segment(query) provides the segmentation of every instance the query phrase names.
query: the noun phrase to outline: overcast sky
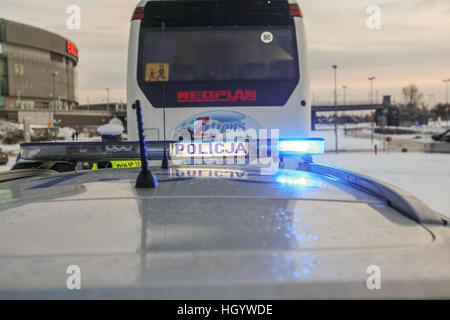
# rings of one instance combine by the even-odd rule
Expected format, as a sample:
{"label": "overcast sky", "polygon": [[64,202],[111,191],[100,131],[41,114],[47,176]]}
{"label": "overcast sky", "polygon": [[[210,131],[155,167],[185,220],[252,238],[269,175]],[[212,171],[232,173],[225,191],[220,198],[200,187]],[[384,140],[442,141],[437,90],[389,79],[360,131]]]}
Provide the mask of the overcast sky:
{"label": "overcast sky", "polygon": [[[416,84],[424,93],[426,100],[445,101],[445,86],[442,80],[450,77],[450,0],[306,0],[301,2],[306,24],[312,75],[312,88],[318,100],[332,100],[333,90],[333,72],[331,66],[337,63],[340,94],[342,98],[342,85],[348,85],[347,93],[348,99],[368,99],[370,85],[367,78],[372,75],[377,78],[374,83],[380,95],[390,94],[399,100],[402,87],[412,83]],[[117,100],[126,100],[126,66],[129,25],[131,15],[138,0],[0,0],[0,17],[40,27],[60,34],[74,41],[79,49],[80,59],[78,67],[79,79],[79,102],[85,104],[89,95],[91,102],[99,102],[106,97],[106,87],[111,88],[111,98]],[[66,21],[69,15],[65,13],[68,6],[75,4],[81,8],[81,30],[67,30]],[[378,5],[381,10],[381,30],[368,30],[366,23],[370,15],[365,12],[369,5]]]}

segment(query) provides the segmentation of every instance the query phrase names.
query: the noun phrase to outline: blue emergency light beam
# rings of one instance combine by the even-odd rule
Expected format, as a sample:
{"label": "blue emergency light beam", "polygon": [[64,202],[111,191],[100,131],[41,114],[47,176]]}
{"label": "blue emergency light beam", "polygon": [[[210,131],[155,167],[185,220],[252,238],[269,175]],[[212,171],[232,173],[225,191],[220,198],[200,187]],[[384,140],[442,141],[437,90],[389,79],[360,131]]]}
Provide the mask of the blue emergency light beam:
{"label": "blue emergency light beam", "polygon": [[150,169],[148,161],[148,155],[145,142],[145,133],[144,131],[143,120],[141,102],[138,99],[133,105],[133,107],[136,111],[138,127],[139,141],[141,161],[142,165],[141,170],[137,178],[135,188],[155,188],[159,185],[155,177],[154,177]]}
{"label": "blue emergency light beam", "polygon": [[324,154],[324,139],[318,138],[306,138],[304,139],[292,139],[280,140],[278,146],[279,151],[281,155],[307,155]]}

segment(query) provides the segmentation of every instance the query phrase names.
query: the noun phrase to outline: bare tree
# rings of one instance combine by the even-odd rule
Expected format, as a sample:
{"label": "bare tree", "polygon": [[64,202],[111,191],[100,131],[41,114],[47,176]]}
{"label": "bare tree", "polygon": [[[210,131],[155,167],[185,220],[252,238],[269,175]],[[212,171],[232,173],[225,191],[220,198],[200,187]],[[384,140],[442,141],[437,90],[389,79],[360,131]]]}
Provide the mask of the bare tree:
{"label": "bare tree", "polygon": [[402,89],[402,93],[407,107],[412,108],[417,108],[421,103],[423,98],[423,94],[421,93],[416,85],[412,84],[408,86],[403,88]]}

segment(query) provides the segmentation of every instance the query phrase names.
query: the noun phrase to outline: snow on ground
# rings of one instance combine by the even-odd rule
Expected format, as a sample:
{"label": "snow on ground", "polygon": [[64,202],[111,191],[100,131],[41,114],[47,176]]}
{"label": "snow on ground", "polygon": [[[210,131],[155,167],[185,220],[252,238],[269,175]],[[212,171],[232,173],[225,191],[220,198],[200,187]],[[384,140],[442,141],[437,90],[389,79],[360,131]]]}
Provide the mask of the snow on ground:
{"label": "snow on ground", "polygon": [[0,172],[4,171],[8,171],[14,164],[16,161],[16,157],[20,150],[20,148],[19,144],[13,145],[1,145],[0,143],[0,148],[2,152],[6,152],[8,155],[8,163],[5,165],[0,165]]}
{"label": "snow on ground", "polygon": [[6,171],[10,170],[13,165],[15,164],[16,160],[16,155],[13,156],[9,155],[8,163],[5,165],[0,166],[0,172],[5,171]]}
{"label": "snow on ground", "polygon": [[[373,134],[374,140],[373,144],[370,138],[372,131],[370,125],[364,123],[357,125],[348,125],[347,127],[349,130],[346,136],[345,134],[343,125],[338,128],[338,149],[342,151],[371,151],[374,149],[374,145],[377,144],[380,150],[383,146],[383,142],[387,136],[392,137],[396,142],[400,143],[404,142],[407,144],[416,142],[421,143],[429,143],[434,142],[431,135],[444,132],[447,128],[443,127],[424,126],[418,127],[406,127],[402,129],[417,130],[418,134],[400,134],[392,135]],[[321,125],[317,129],[311,133],[311,137],[321,138],[325,138],[325,151],[335,151],[335,140],[334,127],[330,125]]]}
{"label": "snow on ground", "polygon": [[58,134],[58,138],[64,138],[65,141],[71,141],[72,139],[72,135],[75,131],[74,129],[65,127],[64,128],[60,128]]}
{"label": "snow on ground", "polygon": [[[431,137],[432,135],[441,133],[450,128],[449,124],[450,122],[444,122],[431,122],[427,125],[408,127],[385,127],[387,128],[409,130],[411,130],[418,132],[414,134],[394,134],[384,135],[374,133],[374,144],[380,145],[387,135],[397,140],[411,141],[415,141],[423,143],[435,142]],[[373,150],[373,145],[370,140],[346,136],[344,134],[344,129],[341,124],[338,129],[338,144],[339,150]],[[315,125],[317,130],[312,132],[312,137],[324,138],[326,140],[325,145],[325,151],[334,151],[335,147],[334,125],[330,124]],[[372,128],[370,123],[361,123],[357,124],[347,124],[347,129],[360,129],[358,130],[352,130],[352,135],[365,134],[366,136],[371,134]]]}
{"label": "snow on ground", "polygon": [[19,124],[7,121],[3,119],[0,119],[0,131],[14,130],[19,128]]}
{"label": "snow on ground", "polygon": [[381,153],[376,156],[372,153],[348,153],[334,154],[331,153],[318,156],[313,160],[317,163],[328,165],[352,171],[381,180],[396,186],[412,194],[424,202],[431,208],[449,217],[450,217],[450,154],[403,153]]}
{"label": "snow on ground", "polygon": [[[65,127],[59,129],[58,138],[63,139],[58,141],[60,142],[72,142],[72,135],[75,131],[73,128]],[[99,136],[89,137],[89,134],[82,132],[83,133],[79,133],[78,140],[74,142],[100,142],[101,140]]]}
{"label": "snow on ground", "polygon": [[11,145],[1,145],[0,143],[0,148],[3,152],[10,153],[18,154],[20,150],[20,146],[19,144]]}
{"label": "snow on ground", "polygon": [[[424,143],[428,143],[435,142],[433,141],[431,132],[425,133],[423,133],[427,131],[420,131],[419,133],[415,134],[380,134],[374,133],[374,138],[379,139],[383,139],[388,136],[392,137],[398,140],[413,140],[418,141]],[[364,129],[360,132],[367,134],[371,134],[371,130],[369,129]],[[434,131],[433,134],[437,134],[443,132],[443,130],[439,130],[441,131]]]}
{"label": "snow on ground", "polygon": [[[370,139],[352,137],[344,134],[344,131],[340,128],[338,131],[338,150],[372,150],[374,147]],[[321,138],[325,139],[325,151],[335,151],[335,135],[334,130],[318,130],[311,133],[311,137],[317,138]]]}

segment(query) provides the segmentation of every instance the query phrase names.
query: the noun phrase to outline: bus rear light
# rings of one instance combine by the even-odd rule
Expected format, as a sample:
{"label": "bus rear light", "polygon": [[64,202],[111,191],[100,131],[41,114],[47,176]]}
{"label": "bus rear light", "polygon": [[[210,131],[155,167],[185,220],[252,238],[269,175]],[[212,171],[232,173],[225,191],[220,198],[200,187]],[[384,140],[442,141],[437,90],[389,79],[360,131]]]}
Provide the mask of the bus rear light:
{"label": "bus rear light", "polygon": [[303,19],[303,15],[301,10],[298,4],[290,4],[290,13],[292,17],[302,17]]}
{"label": "bus rear light", "polygon": [[131,21],[138,20],[143,20],[144,18],[144,7],[137,7],[134,12],[132,17]]}

